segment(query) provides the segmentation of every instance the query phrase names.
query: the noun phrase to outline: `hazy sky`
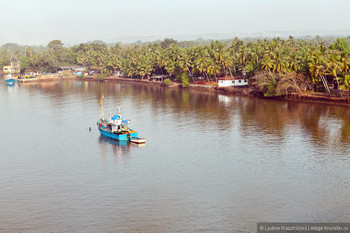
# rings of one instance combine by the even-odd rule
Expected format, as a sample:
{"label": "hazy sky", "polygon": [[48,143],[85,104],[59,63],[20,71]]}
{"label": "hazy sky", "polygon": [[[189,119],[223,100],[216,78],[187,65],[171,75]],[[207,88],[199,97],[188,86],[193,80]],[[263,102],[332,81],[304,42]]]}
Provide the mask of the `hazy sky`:
{"label": "hazy sky", "polygon": [[66,44],[77,42],[84,42],[97,39],[110,41],[114,38],[129,36],[139,36],[150,35],[154,36],[167,35],[205,34],[216,33],[255,32],[271,30],[283,30],[302,31],[350,29],[350,0],[122,0],[53,0],[0,0],[0,45],[9,42],[24,44],[31,44],[38,43],[47,44],[50,40],[59,39]]}

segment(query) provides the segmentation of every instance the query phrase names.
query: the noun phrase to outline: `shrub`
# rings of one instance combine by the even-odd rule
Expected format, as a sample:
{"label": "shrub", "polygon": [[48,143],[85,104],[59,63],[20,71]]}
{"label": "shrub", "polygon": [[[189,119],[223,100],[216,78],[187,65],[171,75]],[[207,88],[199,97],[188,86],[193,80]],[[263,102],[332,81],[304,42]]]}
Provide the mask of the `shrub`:
{"label": "shrub", "polygon": [[62,76],[66,77],[67,76],[73,76],[73,72],[69,70],[64,70],[66,71],[62,71]]}
{"label": "shrub", "polygon": [[171,80],[170,79],[166,79],[165,78],[164,83],[169,86],[171,84]]}
{"label": "shrub", "polygon": [[264,96],[274,96],[277,94],[276,90],[277,86],[277,82],[281,79],[280,78],[278,75],[278,74],[271,72],[259,72],[258,74],[254,76],[254,78],[256,81],[260,89],[264,92]]}
{"label": "shrub", "polygon": [[190,78],[187,72],[183,72],[185,73],[182,73],[181,77],[182,87],[186,87],[190,85],[190,81],[189,83]]}
{"label": "shrub", "polygon": [[292,93],[301,93],[301,89],[297,82],[297,78],[296,73],[293,72],[286,75],[277,83],[276,91],[276,95],[286,95]]}
{"label": "shrub", "polygon": [[99,74],[96,74],[95,79],[100,80],[104,80],[106,77],[106,75],[101,73],[97,73]]}

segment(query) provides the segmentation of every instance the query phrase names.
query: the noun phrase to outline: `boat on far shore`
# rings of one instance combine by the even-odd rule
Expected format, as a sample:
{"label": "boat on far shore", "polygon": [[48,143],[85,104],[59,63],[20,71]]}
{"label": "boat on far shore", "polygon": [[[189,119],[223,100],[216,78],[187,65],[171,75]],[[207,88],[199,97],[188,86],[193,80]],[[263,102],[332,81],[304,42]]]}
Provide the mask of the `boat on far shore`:
{"label": "boat on far shore", "polygon": [[9,86],[12,86],[16,84],[14,83],[18,83],[17,82],[16,80],[12,78],[7,78],[9,79],[5,79],[5,84]]}

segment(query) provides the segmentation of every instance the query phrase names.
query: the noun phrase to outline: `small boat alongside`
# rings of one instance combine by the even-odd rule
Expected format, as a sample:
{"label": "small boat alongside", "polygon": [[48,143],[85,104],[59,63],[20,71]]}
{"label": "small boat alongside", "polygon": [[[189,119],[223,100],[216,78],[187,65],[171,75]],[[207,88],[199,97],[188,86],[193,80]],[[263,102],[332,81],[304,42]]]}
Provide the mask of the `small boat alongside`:
{"label": "small boat alongside", "polygon": [[145,138],[131,137],[130,140],[132,143],[140,144],[144,144],[146,141],[146,139]]}
{"label": "small boat alongside", "polygon": [[138,138],[138,132],[134,130],[129,127],[130,120],[127,120],[123,118],[120,112],[120,106],[119,109],[119,113],[112,116],[108,119],[105,119],[104,115],[103,104],[103,97],[102,97],[100,102],[101,106],[101,112],[102,112],[100,120],[97,123],[98,128],[102,136],[116,140],[121,141],[129,141],[137,143],[145,143],[145,139]]}

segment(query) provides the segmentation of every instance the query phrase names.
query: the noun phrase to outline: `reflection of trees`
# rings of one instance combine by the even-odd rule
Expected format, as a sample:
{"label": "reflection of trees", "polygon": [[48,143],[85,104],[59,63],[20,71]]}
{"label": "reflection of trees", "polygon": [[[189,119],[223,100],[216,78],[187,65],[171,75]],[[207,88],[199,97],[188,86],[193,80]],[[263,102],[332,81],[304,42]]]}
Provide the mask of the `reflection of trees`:
{"label": "reflection of trees", "polygon": [[123,104],[132,104],[132,108],[141,109],[145,106],[150,108],[153,117],[170,117],[184,121],[189,119],[194,123],[200,125],[206,125],[224,130],[232,129],[233,119],[238,116],[240,129],[243,135],[256,135],[257,133],[272,136],[282,142],[288,133],[300,130],[315,143],[321,146],[350,142],[350,109],[340,106],[324,105],[308,103],[270,100],[254,98],[230,97],[220,101],[217,93],[203,92],[190,90],[174,89],[153,85],[118,83],[107,82],[101,83],[81,81],[64,81],[62,82],[21,84],[25,88],[41,92],[54,100],[57,105],[64,105],[66,101],[57,101],[56,98],[63,98],[67,100],[67,96],[79,97],[83,99],[95,96],[97,104],[103,93],[107,98],[111,98]]}
{"label": "reflection of trees", "polygon": [[250,133],[254,134],[258,133],[274,135],[280,140],[284,140],[285,128],[289,121],[292,114],[289,113],[290,109],[287,102],[273,101],[269,101],[258,99],[249,99],[248,103],[244,106],[240,105],[240,110],[241,120],[240,124],[242,133],[249,135]]}
{"label": "reflection of trees", "polygon": [[349,119],[350,113],[350,109],[340,106],[325,105],[297,102],[291,102],[273,101],[261,99],[249,99],[248,104],[244,106],[240,104],[241,126],[242,132],[248,135],[253,132],[272,135],[278,138],[282,141],[287,131],[291,132],[296,131],[299,129],[317,145],[323,147],[327,145],[333,145],[335,146],[339,143],[344,143],[349,141],[350,137],[350,123]]}

